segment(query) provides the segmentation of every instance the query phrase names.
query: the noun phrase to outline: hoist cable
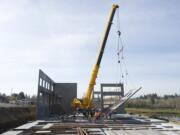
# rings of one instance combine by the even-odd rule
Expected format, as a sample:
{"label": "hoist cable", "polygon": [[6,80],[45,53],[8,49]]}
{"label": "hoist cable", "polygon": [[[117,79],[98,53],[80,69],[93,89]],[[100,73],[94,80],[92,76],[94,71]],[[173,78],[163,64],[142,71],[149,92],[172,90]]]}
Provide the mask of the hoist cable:
{"label": "hoist cable", "polygon": [[[121,36],[119,18],[119,8],[116,15],[117,15],[117,24],[116,22],[117,29],[116,27],[117,31],[117,53],[116,51],[117,55],[116,53],[117,57],[117,66],[116,81],[116,86],[117,84],[116,91],[119,92],[122,90],[118,87],[118,84],[123,83],[123,77],[122,79],[123,72],[121,60],[121,51],[119,50],[122,50],[122,47],[120,47],[120,36]],[[121,98],[120,94],[119,97],[114,100],[117,100]]]}
{"label": "hoist cable", "polygon": [[[133,81],[131,79],[128,72],[124,56],[124,44],[121,37],[120,24],[120,17],[119,10],[118,8],[117,17],[117,35],[118,33],[117,47],[118,63],[119,67],[118,65],[119,68],[117,69],[120,69],[120,75],[118,72],[116,73],[118,74],[121,76],[120,79],[118,77],[119,81],[119,82],[123,83],[128,86],[128,85],[132,85],[133,88],[134,86]],[[123,74],[124,72],[125,70],[125,74]],[[130,84],[127,83],[129,82]]]}
{"label": "hoist cable", "polygon": [[[122,82],[120,75],[121,77],[123,72],[122,71],[122,67],[120,59],[120,51],[119,53],[120,47],[120,35],[121,37],[120,27],[119,12],[119,8],[117,11],[117,15],[116,13],[117,17],[117,25],[116,23],[117,27],[117,37],[118,35],[117,40],[117,60],[118,64],[117,65],[117,69],[119,72],[117,72],[117,77],[118,75],[117,79],[117,82],[120,83]],[[120,68],[120,71],[119,70]]]}

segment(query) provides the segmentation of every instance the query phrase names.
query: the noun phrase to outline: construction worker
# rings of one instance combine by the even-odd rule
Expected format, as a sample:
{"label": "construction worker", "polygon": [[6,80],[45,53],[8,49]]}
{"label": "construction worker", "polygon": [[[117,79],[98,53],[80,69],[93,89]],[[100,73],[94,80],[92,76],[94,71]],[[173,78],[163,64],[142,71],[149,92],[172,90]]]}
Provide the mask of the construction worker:
{"label": "construction worker", "polygon": [[95,115],[94,115],[96,120],[99,120],[101,115],[101,111],[99,110],[98,109],[95,113]]}

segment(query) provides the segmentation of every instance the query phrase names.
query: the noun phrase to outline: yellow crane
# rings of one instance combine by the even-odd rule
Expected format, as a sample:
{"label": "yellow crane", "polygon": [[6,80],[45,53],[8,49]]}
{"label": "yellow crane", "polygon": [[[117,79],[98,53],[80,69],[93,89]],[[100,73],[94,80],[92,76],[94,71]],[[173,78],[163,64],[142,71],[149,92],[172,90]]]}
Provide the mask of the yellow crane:
{"label": "yellow crane", "polygon": [[78,108],[82,110],[89,110],[93,109],[94,105],[93,107],[92,99],[92,95],[94,88],[95,83],[96,85],[96,80],[97,76],[100,66],[102,58],[106,44],[107,40],[110,30],[111,26],[114,16],[115,13],[117,8],[118,8],[120,7],[116,4],[113,4],[112,7],[109,18],[105,31],[102,42],[100,48],[96,62],[93,69],[89,83],[85,97],[84,97],[81,99],[75,98],[72,103],[72,105],[74,108]]}

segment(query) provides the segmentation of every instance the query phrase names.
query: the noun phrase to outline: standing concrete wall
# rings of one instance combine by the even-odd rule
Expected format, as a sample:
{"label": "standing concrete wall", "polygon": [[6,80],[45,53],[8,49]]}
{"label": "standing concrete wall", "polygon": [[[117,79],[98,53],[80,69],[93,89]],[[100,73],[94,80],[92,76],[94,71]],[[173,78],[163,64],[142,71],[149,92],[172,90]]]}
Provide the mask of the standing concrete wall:
{"label": "standing concrete wall", "polygon": [[47,75],[41,70],[39,70],[38,88],[37,99],[37,119],[48,119],[49,117],[64,114],[69,114],[73,112],[71,105],[72,100],[77,97],[77,83],[56,83]]}
{"label": "standing concrete wall", "polygon": [[54,88],[55,95],[61,95],[61,109],[62,109],[61,113],[65,113],[68,114],[73,112],[71,104],[73,100],[73,99],[77,97],[77,83],[56,83],[55,86],[55,90]]}
{"label": "standing concrete wall", "polygon": [[[124,85],[121,83],[116,84],[112,83],[102,83],[101,86],[101,91],[95,91],[93,95],[94,97],[98,97],[94,99],[96,103],[94,104],[97,104],[98,108],[102,108],[100,109],[105,112],[108,110],[108,106],[107,108],[104,106],[108,105],[109,107],[113,105],[108,99],[109,103],[105,103],[104,98],[107,97],[111,97],[115,96],[122,97],[124,96]],[[124,105],[123,105],[119,107],[116,111],[116,113],[124,113]],[[120,88],[120,91],[111,91],[110,89],[111,87]],[[109,88],[109,92],[107,89],[105,92],[104,88]]]}
{"label": "standing concrete wall", "polygon": [[55,82],[47,75],[41,70],[39,70],[38,88],[37,99],[37,119],[43,119],[48,118],[52,110],[53,98],[53,93]]}

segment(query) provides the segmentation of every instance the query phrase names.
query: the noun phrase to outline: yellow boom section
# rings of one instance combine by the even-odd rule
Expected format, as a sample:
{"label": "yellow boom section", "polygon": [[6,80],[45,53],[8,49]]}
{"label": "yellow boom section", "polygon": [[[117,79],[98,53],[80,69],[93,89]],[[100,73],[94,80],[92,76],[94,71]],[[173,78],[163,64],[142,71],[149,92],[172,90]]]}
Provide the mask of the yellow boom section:
{"label": "yellow boom section", "polygon": [[99,69],[99,66],[97,65],[95,65],[93,71],[93,72],[91,76],[89,84],[85,98],[83,98],[83,103],[84,107],[82,108],[90,108],[91,106],[91,99],[93,90],[96,83],[96,80]]}
{"label": "yellow boom section", "polygon": [[77,107],[81,109],[91,109],[92,107],[92,93],[94,89],[94,85],[96,84],[96,80],[99,69],[103,54],[107,40],[111,26],[115,12],[116,10],[119,6],[115,4],[113,4],[112,7],[109,18],[105,31],[103,39],[101,44],[99,53],[98,54],[97,60],[94,66],[93,71],[91,75],[91,76],[87,90],[87,92],[85,96],[82,100],[82,101],[80,100],[75,98],[72,103],[72,106],[76,108],[77,108]]}

